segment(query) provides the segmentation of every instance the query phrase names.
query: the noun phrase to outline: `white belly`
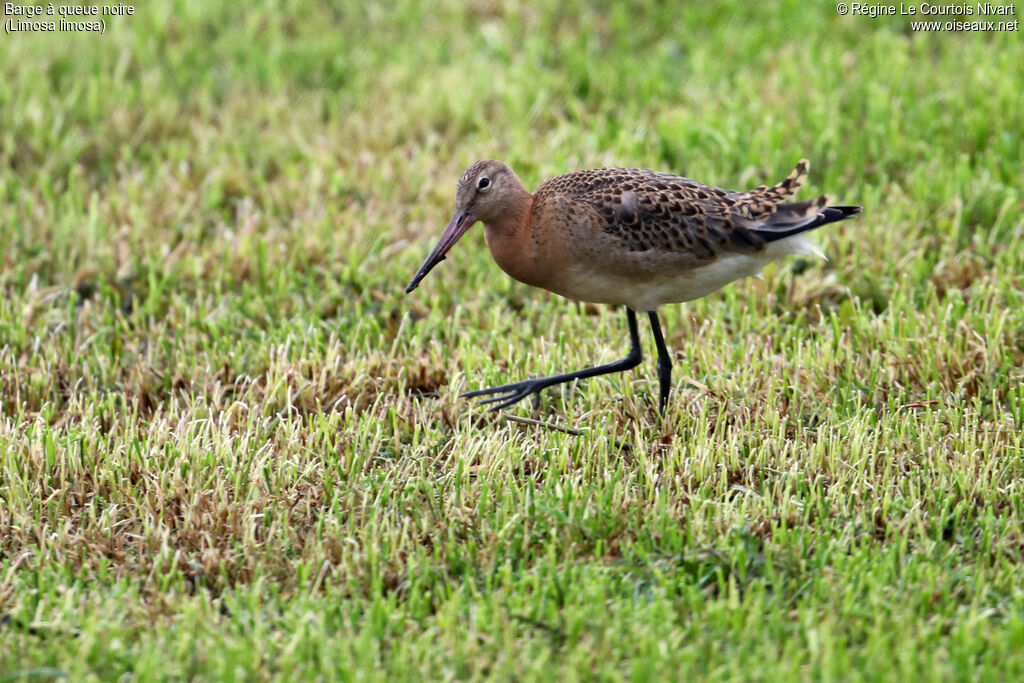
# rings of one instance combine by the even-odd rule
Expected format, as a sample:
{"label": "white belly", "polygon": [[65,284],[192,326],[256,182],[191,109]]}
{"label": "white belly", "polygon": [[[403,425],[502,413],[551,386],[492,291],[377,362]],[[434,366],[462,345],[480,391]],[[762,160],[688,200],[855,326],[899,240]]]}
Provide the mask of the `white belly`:
{"label": "white belly", "polygon": [[636,311],[653,311],[663,304],[689,301],[703,297],[738,279],[759,274],[768,263],[788,254],[805,254],[825,257],[818,248],[801,235],[770,243],[764,251],[751,254],[724,252],[715,260],[699,267],[645,274],[644,278],[610,274],[594,269],[588,269],[582,264],[572,267],[559,294],[575,299],[589,302],[625,305]]}

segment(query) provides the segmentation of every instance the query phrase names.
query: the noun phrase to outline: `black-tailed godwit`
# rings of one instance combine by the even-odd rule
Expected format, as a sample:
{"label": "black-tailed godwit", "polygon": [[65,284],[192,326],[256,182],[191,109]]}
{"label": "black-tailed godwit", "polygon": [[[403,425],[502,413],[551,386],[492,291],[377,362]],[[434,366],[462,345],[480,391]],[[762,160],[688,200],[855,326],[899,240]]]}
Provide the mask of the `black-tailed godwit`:
{"label": "black-tailed godwit", "polygon": [[858,206],[826,206],[826,196],[803,202],[788,202],[807,177],[809,163],[803,159],[786,179],[775,185],[737,193],[666,173],[637,169],[607,168],[575,172],[549,179],[531,194],[507,165],[491,159],[470,165],[458,182],[455,213],[440,239],[405,291],[410,293],[471,226],[483,221],[487,246],[498,265],[513,278],[575,300],[625,306],[631,345],[629,354],[619,361],[560,375],[531,379],[463,394],[468,397],[494,395],[480,402],[499,410],[549,386],[633,368],[643,360],[635,312],[648,312],[658,353],[659,407],[663,414],[670,390],[671,357],[666,347],[657,312],[658,306],[701,298],[737,279],[758,274],[769,262],[792,253],[825,256],[803,233],[861,213]]}

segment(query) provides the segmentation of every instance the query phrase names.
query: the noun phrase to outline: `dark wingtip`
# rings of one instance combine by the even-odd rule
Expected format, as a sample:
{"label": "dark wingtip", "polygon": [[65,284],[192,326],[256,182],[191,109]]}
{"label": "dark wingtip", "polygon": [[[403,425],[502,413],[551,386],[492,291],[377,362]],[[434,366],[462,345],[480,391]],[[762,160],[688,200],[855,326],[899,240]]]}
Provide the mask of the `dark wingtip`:
{"label": "dark wingtip", "polygon": [[791,229],[778,230],[752,229],[752,231],[767,242],[771,242],[809,231],[828,224],[852,218],[864,212],[862,206],[828,206],[819,211],[815,220]]}
{"label": "dark wingtip", "polygon": [[412,292],[418,285],[419,284],[415,282],[411,282],[405,289],[405,293],[408,294]]}

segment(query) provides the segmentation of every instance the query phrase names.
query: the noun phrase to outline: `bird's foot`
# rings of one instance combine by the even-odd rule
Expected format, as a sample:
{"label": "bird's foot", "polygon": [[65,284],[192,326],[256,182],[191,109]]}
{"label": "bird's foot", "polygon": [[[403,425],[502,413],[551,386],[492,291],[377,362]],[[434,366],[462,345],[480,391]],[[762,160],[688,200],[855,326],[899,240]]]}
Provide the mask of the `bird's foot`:
{"label": "bird's foot", "polygon": [[464,398],[472,398],[494,394],[498,395],[478,401],[480,406],[495,404],[490,409],[491,413],[510,406],[533,394],[535,402],[535,409],[539,403],[539,395],[540,391],[552,385],[560,383],[549,378],[537,378],[519,382],[467,392],[460,396]]}

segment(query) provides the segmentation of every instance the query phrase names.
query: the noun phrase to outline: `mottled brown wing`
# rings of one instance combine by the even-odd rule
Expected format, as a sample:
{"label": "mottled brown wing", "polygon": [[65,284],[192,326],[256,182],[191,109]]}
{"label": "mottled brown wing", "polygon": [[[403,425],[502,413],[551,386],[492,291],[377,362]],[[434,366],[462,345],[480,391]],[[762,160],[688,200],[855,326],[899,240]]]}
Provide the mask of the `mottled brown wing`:
{"label": "mottled brown wing", "polygon": [[638,169],[598,169],[573,173],[551,179],[538,189],[538,194],[566,195],[590,205],[603,222],[601,227],[606,234],[622,242],[629,251],[690,252],[697,261],[711,260],[724,251],[752,252],[762,249],[776,230],[790,231],[810,223],[824,204],[824,196],[815,201],[796,204],[779,204],[794,194],[806,176],[808,165],[804,160],[783,182],[771,187],[760,187],[747,192],[733,192],[674,175]]}

